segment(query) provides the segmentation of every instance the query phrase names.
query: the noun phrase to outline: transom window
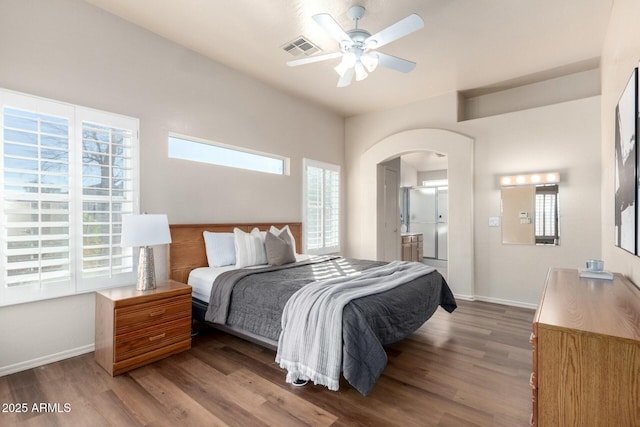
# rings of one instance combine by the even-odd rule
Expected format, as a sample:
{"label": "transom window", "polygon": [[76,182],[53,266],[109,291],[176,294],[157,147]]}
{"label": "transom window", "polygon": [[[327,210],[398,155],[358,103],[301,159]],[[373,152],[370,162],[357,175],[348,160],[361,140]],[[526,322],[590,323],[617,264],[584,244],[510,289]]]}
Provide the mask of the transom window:
{"label": "transom window", "polygon": [[168,140],[169,148],[168,150],[170,158],[194,161],[267,173],[282,175],[289,175],[289,162],[288,158],[208,141],[192,137],[183,136],[175,134],[170,134]]}

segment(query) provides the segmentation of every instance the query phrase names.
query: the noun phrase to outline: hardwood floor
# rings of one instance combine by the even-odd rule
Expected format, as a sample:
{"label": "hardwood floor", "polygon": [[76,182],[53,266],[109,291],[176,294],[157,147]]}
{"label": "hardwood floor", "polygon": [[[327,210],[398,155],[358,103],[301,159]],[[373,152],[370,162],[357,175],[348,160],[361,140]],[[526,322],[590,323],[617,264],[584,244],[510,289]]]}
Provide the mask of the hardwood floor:
{"label": "hardwood floor", "polygon": [[[208,329],[194,338],[191,350],[113,378],[95,363],[92,353],[0,378],[0,426],[213,426],[218,425],[247,426],[287,426],[291,425],[336,426],[528,426],[531,409],[531,391],[528,383],[533,364],[529,340],[533,310],[476,302],[458,301],[460,307],[451,315],[441,309],[410,338],[387,348],[389,363],[369,397],[363,397],[342,380],[338,393],[313,385],[297,388],[284,382],[284,372],[274,362],[275,353],[223,333]],[[11,404],[26,403],[25,413],[5,412]]]}

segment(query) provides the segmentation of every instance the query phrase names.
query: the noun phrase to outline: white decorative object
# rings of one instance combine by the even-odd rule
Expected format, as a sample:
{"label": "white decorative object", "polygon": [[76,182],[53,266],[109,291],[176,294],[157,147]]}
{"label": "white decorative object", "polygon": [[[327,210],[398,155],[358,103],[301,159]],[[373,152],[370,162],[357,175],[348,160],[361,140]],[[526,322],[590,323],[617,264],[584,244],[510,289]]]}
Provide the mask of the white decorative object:
{"label": "white decorative object", "polygon": [[613,275],[611,272],[607,271],[593,271],[586,269],[580,269],[579,272],[579,276],[582,278],[598,279],[607,280],[613,280]]}
{"label": "white decorative object", "polygon": [[592,259],[588,259],[586,262],[586,266],[587,270],[594,272],[599,272],[603,271],[604,267],[604,263],[602,260]]}

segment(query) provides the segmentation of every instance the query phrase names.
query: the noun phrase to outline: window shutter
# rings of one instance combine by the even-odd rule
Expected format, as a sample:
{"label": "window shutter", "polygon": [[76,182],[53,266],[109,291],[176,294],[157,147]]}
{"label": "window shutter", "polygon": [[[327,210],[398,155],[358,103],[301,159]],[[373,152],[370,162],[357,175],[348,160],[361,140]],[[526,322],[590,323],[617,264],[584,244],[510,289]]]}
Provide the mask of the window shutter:
{"label": "window shutter", "polygon": [[120,248],[122,215],[134,213],[133,187],[132,148],[133,130],[83,121],[82,128],[82,277],[86,279],[92,277],[113,277],[118,274],[132,272],[132,248]]}
{"label": "window shutter", "polygon": [[305,252],[313,254],[322,254],[339,252],[340,248],[340,173],[339,166],[304,159],[304,174],[305,187],[304,202]]}
{"label": "window shutter", "polygon": [[559,236],[558,231],[558,220],[557,215],[558,209],[557,205],[558,201],[558,185],[545,185],[536,187],[535,214],[535,229],[536,243],[547,244],[551,244],[555,243]]}
{"label": "window shutter", "polygon": [[339,230],[340,210],[339,206],[340,186],[340,179],[338,171],[326,169],[324,172],[324,247],[336,250],[339,246],[340,235]]}
{"label": "window shutter", "polygon": [[323,244],[322,234],[323,224],[323,196],[322,185],[323,169],[316,167],[308,166],[306,172],[307,185],[306,210],[306,223],[305,221],[306,232],[307,250],[312,251],[321,249]]}
{"label": "window shutter", "polygon": [[70,166],[69,144],[70,128],[68,119],[44,113],[35,112],[4,106],[3,111],[3,228],[5,253],[3,259],[4,279],[7,287],[39,287],[44,284],[59,283],[64,287],[69,284],[72,270],[70,256],[70,185],[68,177]]}

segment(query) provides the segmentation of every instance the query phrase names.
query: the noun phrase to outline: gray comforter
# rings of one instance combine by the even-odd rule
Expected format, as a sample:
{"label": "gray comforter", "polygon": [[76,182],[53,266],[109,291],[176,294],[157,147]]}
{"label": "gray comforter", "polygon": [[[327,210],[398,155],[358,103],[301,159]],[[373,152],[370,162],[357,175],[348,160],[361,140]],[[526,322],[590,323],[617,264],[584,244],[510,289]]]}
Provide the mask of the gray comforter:
{"label": "gray comforter", "polygon": [[[456,307],[456,302],[447,284],[439,273],[433,272],[391,290],[357,299],[350,302],[343,310],[343,344],[342,373],[346,380],[363,395],[368,394],[386,366],[387,358],[383,346],[402,340],[419,328],[435,311],[439,305],[451,313]],[[281,316],[285,305],[290,296],[303,286],[319,279],[339,276],[385,264],[384,262],[348,259],[337,257],[327,257],[278,267],[236,270],[221,274],[214,284],[205,320],[222,324],[277,341],[281,331]]]}

